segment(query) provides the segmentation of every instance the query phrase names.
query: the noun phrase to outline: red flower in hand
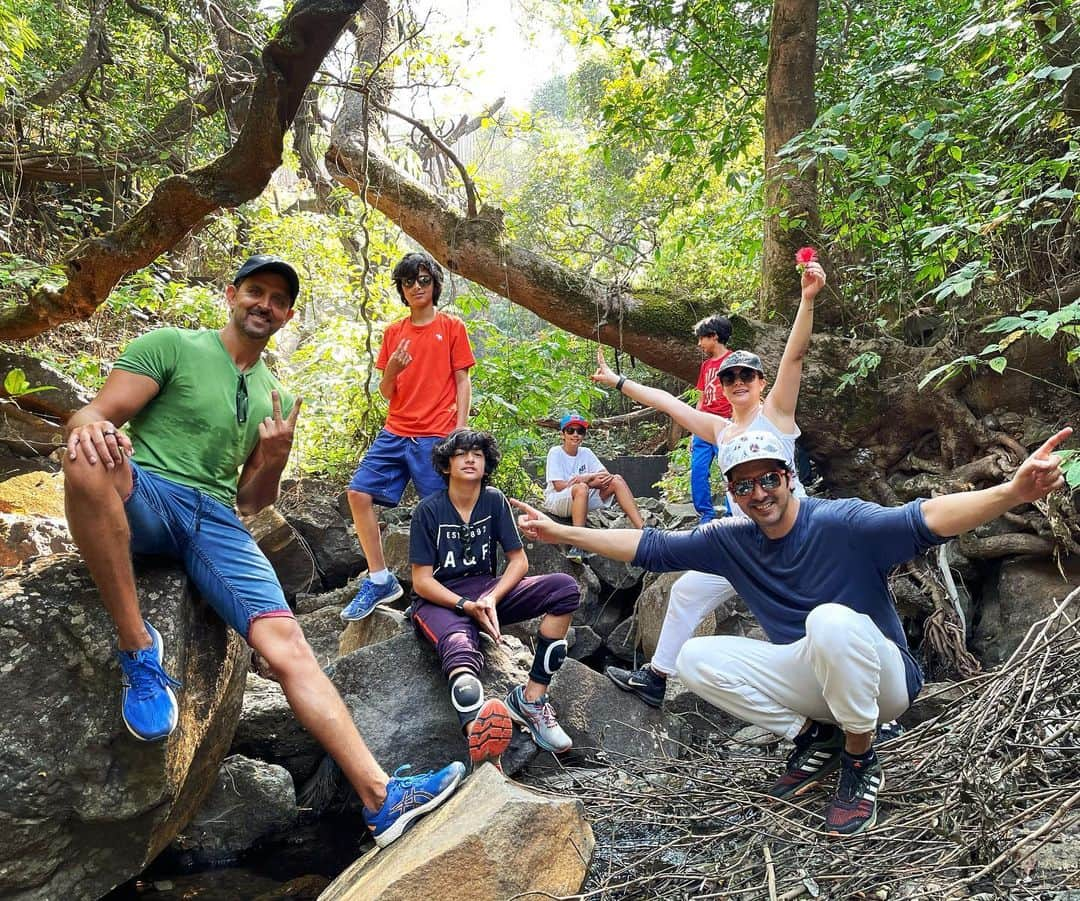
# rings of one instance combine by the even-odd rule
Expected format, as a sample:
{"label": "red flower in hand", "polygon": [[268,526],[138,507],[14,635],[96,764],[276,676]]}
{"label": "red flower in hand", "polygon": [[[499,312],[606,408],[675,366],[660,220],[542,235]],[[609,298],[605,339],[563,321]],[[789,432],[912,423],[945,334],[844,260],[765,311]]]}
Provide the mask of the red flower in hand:
{"label": "red flower in hand", "polygon": [[802,272],[807,264],[817,261],[818,257],[815,249],[811,247],[802,247],[795,253],[795,260],[799,271]]}

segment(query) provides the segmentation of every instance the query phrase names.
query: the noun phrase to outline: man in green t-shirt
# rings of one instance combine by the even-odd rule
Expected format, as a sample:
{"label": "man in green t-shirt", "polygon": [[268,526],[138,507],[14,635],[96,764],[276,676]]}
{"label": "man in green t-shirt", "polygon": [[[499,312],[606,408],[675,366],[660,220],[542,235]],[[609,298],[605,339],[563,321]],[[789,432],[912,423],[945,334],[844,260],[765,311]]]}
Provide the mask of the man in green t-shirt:
{"label": "man in green t-shirt", "polygon": [[460,762],[421,776],[389,778],[368,750],[338,692],[318,664],[286,601],[275,573],[234,512],[253,513],[274,502],[291,448],[301,400],[286,393],[261,358],[269,339],[292,318],[300,281],[294,268],[277,257],[256,254],[242,266],[224,293],[230,317],[222,330],[159,329],[134,340],[123,352],[96,398],[69,419],[64,467],[68,525],[116,627],[123,680],[122,718],[134,737],[147,741],[167,739],[178,723],[177,683],[165,672],[162,636],[141,616],[130,554],[166,555],[180,561],[202,596],[264,658],[275,673],[296,716],[340,766],[364,804],[364,817],[380,847],[390,843],[416,818],[428,812],[453,792],[465,771]]}

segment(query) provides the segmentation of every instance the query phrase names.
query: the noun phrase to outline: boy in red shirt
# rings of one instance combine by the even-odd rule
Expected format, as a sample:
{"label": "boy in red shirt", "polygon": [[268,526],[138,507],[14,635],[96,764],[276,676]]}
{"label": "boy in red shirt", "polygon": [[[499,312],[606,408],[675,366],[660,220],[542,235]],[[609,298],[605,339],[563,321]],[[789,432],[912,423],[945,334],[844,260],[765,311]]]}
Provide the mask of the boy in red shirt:
{"label": "boy in red shirt", "polygon": [[378,389],[390,403],[386,423],[362,460],[348,487],[348,498],[356,530],[370,572],[356,595],[340,614],[347,621],[363,619],[377,606],[401,597],[404,589],[386,566],[375,505],[396,507],[411,478],[421,498],[444,489],[443,477],[433,468],[432,450],[439,441],[466,424],[471,400],[470,370],[475,361],[464,324],[457,318],[435,310],[443,282],[442,269],[427,253],[409,253],[391,273],[401,300],[409,307],[411,315],[390,325],[385,331],[376,366],[383,374]]}
{"label": "boy in red shirt", "polygon": [[[697,409],[731,419],[732,409],[721,388],[718,376],[719,367],[731,352],[727,346],[732,330],[731,321],[726,317],[715,313],[695,324],[694,333],[697,338],[697,345],[706,357],[700,368],[696,387],[700,393]],[[707,523],[716,517],[710,482],[710,472],[717,455],[717,446],[692,435],[691,442],[691,491],[693,504],[700,517],[700,524]]]}

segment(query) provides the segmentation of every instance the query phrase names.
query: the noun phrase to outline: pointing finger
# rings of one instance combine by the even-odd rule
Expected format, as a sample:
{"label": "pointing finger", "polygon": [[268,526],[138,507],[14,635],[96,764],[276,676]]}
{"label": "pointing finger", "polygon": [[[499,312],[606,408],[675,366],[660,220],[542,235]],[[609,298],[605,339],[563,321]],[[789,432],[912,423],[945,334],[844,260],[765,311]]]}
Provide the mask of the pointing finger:
{"label": "pointing finger", "polygon": [[1046,441],[1033,455],[1035,458],[1045,459],[1061,444],[1072,434],[1073,430],[1071,427],[1065,427]]}
{"label": "pointing finger", "polygon": [[279,392],[274,388],[271,393],[273,416],[274,421],[280,421],[282,417],[282,406]]}

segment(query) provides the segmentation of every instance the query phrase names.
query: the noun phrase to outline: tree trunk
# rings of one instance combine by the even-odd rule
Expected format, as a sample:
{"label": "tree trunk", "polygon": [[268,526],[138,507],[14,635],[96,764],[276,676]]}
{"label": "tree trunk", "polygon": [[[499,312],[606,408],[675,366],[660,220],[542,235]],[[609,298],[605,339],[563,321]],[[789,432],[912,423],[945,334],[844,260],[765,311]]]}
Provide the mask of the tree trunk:
{"label": "tree trunk", "polygon": [[794,253],[800,246],[820,246],[820,221],[817,202],[816,167],[811,166],[801,173],[792,161],[777,155],[787,141],[812,126],[815,120],[815,57],[818,11],[818,0],[774,0],[771,19],[765,103],[765,191],[766,211],[759,315],[766,316],[776,311],[791,322],[799,300],[799,275],[794,266]]}

